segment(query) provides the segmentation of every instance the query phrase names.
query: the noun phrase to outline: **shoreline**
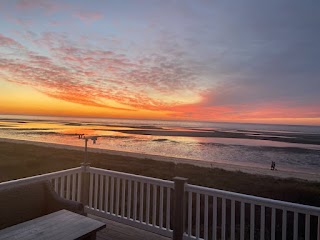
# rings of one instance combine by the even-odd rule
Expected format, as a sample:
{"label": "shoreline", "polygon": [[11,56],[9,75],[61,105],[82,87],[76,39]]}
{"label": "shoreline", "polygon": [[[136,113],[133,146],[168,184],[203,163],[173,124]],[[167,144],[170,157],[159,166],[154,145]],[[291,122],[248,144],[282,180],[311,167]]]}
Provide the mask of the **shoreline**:
{"label": "shoreline", "polygon": [[[186,164],[195,166],[199,167],[210,168],[215,168],[222,169],[227,171],[238,172],[238,171],[249,174],[264,176],[268,176],[276,178],[286,179],[291,178],[316,182],[320,182],[320,174],[285,170],[279,169],[281,170],[272,171],[268,168],[254,167],[237,165],[233,164],[212,162],[199,160],[171,157],[139,153],[120,151],[114,150],[110,150],[88,147],[88,152],[100,153],[104,154],[115,155],[125,157],[143,159],[147,159],[164,162],[170,162],[176,164]],[[38,146],[53,148],[73,150],[80,151],[84,151],[83,147],[68,145],[52,143],[38,142],[34,141],[20,140],[4,138],[0,138],[0,142],[12,143],[19,144],[30,144]]]}

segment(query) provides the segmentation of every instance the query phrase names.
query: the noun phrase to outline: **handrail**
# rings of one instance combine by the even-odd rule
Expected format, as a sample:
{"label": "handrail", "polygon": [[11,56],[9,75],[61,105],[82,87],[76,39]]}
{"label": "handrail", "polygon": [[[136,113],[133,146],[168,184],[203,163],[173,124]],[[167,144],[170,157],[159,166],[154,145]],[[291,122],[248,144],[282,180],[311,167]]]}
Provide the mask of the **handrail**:
{"label": "handrail", "polygon": [[107,174],[111,176],[119,177],[127,179],[136,180],[140,181],[140,182],[156,184],[157,185],[170,188],[173,188],[174,184],[173,181],[166,180],[149,177],[138,175],[127,173],[120,172],[109,170],[102,169],[91,167],[89,168],[89,172],[93,173],[102,174]]}
{"label": "handrail", "polygon": [[185,189],[187,192],[191,192],[209,195],[213,195],[217,197],[225,198],[229,198],[233,200],[259,205],[263,205],[267,207],[276,208],[284,208],[287,210],[294,211],[298,210],[302,213],[316,215],[320,215],[320,208],[318,207],[311,206],[283,201],[271,199],[260,197],[249,195],[238,193],[215,189],[206,187],[187,184]]}
{"label": "handrail", "polygon": [[65,176],[71,173],[79,173],[83,170],[82,169],[81,167],[75,167],[77,168],[73,168],[65,170],[55,172],[28,177],[14,180],[11,180],[3,182],[0,183],[0,189],[2,188],[6,188],[12,186],[16,186],[22,184],[28,183],[32,183],[43,180],[49,180],[56,177]]}

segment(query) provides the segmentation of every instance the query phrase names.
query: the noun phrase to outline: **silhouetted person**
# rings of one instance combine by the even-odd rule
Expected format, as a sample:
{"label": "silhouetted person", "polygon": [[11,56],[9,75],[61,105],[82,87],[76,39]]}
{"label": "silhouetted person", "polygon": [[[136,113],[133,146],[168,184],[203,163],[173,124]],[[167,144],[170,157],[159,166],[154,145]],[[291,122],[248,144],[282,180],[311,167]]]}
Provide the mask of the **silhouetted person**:
{"label": "silhouetted person", "polygon": [[275,163],[276,162],[272,161],[271,166],[271,170],[275,170]]}

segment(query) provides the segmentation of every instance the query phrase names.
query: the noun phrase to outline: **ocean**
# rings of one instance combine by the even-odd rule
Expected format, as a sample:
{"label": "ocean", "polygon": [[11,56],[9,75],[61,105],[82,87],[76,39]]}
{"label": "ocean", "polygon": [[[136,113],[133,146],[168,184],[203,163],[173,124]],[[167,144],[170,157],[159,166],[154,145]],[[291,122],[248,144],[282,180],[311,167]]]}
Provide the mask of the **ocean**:
{"label": "ocean", "polygon": [[82,118],[44,117],[0,115],[0,138],[4,138],[79,146],[84,146],[84,140],[78,138],[78,134],[93,135],[99,137],[96,144],[89,143],[89,148],[96,148],[173,157],[191,159],[195,161],[207,161],[215,163],[230,164],[269,169],[272,161],[276,161],[276,168],[288,171],[294,171],[310,173],[320,173],[320,126],[277,125],[267,124],[226,123],[204,122],[168,121],[142,120],[114,119]]}

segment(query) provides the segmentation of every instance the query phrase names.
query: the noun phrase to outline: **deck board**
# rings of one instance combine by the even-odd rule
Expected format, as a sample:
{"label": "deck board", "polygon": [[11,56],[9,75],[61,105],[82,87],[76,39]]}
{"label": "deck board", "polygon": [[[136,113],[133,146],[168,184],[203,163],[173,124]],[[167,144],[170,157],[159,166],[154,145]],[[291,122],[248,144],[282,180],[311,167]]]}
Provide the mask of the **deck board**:
{"label": "deck board", "polygon": [[106,223],[106,228],[103,229],[98,232],[97,233],[97,240],[170,240],[170,238],[164,237],[160,235],[149,232],[139,229],[123,224],[112,221],[99,217],[92,215],[88,215],[88,217],[95,219],[102,222]]}
{"label": "deck board", "polygon": [[41,239],[51,240],[70,239],[77,239],[81,237],[89,236],[99,230],[105,227],[105,224],[100,221],[97,221],[75,213],[65,210],[61,210],[56,212],[15,225],[1,230],[0,233],[0,239],[22,239],[26,240]]}

